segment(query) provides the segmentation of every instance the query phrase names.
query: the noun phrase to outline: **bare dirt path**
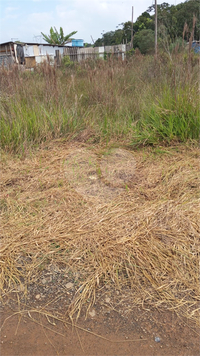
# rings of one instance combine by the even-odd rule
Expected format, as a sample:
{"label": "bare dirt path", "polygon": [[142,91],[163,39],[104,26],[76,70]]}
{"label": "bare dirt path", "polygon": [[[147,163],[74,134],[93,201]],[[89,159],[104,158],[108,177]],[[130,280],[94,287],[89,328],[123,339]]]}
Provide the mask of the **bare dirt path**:
{"label": "bare dirt path", "polygon": [[187,324],[176,317],[173,313],[153,311],[147,312],[137,309],[127,317],[122,317],[116,312],[112,312],[103,317],[100,315],[85,320],[82,316],[77,324],[77,327],[70,325],[69,319],[66,325],[56,320],[53,326],[53,319],[49,320],[34,313],[24,314],[24,316],[14,314],[12,311],[7,309],[1,313],[1,322],[8,318],[3,326],[1,333],[1,356],[54,356],[58,355],[62,356],[75,355],[109,355],[156,356],[160,355],[171,356],[192,356],[199,355],[199,343],[198,330],[189,328]]}

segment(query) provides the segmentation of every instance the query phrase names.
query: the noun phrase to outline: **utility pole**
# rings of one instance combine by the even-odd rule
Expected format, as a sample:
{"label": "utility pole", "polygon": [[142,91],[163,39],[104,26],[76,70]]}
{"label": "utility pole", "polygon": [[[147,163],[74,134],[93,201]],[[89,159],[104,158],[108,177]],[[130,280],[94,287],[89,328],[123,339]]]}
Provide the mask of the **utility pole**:
{"label": "utility pole", "polygon": [[155,0],[155,59],[157,59],[157,0]]}
{"label": "utility pole", "polygon": [[131,28],[131,48],[133,48],[133,16],[134,8],[132,5],[132,15]]}

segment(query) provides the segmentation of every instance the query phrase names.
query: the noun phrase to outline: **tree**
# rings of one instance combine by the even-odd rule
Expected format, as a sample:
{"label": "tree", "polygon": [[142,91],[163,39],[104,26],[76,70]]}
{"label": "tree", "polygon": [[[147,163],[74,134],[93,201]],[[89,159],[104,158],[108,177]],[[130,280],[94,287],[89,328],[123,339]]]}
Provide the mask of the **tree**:
{"label": "tree", "polygon": [[136,21],[133,25],[133,28],[135,32],[137,32],[141,30],[146,29],[154,30],[154,22],[152,18],[148,12],[144,12],[138,17]]}
{"label": "tree", "polygon": [[123,31],[122,29],[118,29],[114,31],[111,31],[107,32],[102,35],[102,38],[98,38],[96,42],[94,44],[95,47],[102,46],[108,46],[121,44],[123,40]]}
{"label": "tree", "polygon": [[[183,32],[184,24],[187,23],[188,27],[190,29],[190,33],[192,31],[193,23],[193,15],[195,15],[196,19],[197,19],[194,32],[194,39],[199,41],[200,37],[200,11],[199,0],[190,0],[183,3],[177,5],[177,11],[176,15],[177,21],[177,32],[180,37],[181,37]],[[184,39],[188,39],[187,37]]]}
{"label": "tree", "polygon": [[154,31],[150,29],[144,29],[135,34],[133,41],[133,47],[135,48],[139,48],[140,52],[143,54],[148,54],[153,52],[154,50],[155,38]]}
{"label": "tree", "polygon": [[[126,22],[122,24],[123,26],[123,39],[125,43],[127,43],[131,42],[131,33],[132,25],[131,21],[127,21],[129,22]],[[135,30],[133,27],[133,31],[135,34]]]}
{"label": "tree", "polygon": [[[199,40],[200,36],[200,11],[199,0],[188,0],[177,5],[171,5],[165,2],[157,6],[158,18],[158,34],[162,41],[166,39],[169,46],[178,40],[183,37],[183,31],[186,23],[188,31],[185,32],[184,39],[188,41],[192,32],[193,24],[193,14],[196,18],[196,22],[193,36],[195,40]],[[155,5],[152,5],[136,19],[136,23],[133,23],[134,43],[134,47],[138,47],[142,53],[146,53],[150,50],[151,51],[153,40],[153,32],[155,28]],[[131,31],[132,23],[129,21],[121,24],[123,29],[119,29],[102,34],[102,38],[100,38],[95,42],[95,46],[110,45],[116,45],[122,43],[126,43],[131,41]],[[141,46],[139,43],[140,39],[142,41]],[[145,30],[148,32],[143,32]]]}
{"label": "tree", "polygon": [[48,43],[54,45],[64,45],[67,43],[71,42],[72,38],[70,37],[77,33],[77,31],[74,31],[69,34],[66,36],[64,36],[63,28],[61,27],[60,26],[60,31],[59,33],[55,27],[54,26],[54,30],[51,26],[50,31],[50,35],[45,35],[45,34],[41,32],[42,35],[44,40]]}
{"label": "tree", "polygon": [[[181,38],[182,36],[185,23],[187,23],[189,29],[191,30],[193,25],[193,14],[197,18],[194,34],[194,38],[199,41],[200,29],[200,11],[199,0],[189,0],[174,6],[176,5],[170,5],[164,2],[163,4],[157,5],[158,19],[158,27],[165,25],[168,34],[173,42],[178,38]],[[154,22],[155,5],[153,5],[148,8],[147,12],[149,13],[153,12],[152,18]],[[188,33],[188,38],[184,38],[188,40],[190,33]]]}

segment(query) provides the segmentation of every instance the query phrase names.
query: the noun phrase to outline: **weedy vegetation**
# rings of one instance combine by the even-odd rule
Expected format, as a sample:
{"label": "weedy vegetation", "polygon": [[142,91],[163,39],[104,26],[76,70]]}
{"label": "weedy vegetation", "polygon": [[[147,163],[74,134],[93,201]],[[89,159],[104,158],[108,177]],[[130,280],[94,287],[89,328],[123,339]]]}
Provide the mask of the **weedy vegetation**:
{"label": "weedy vegetation", "polygon": [[9,69],[1,68],[0,84],[1,92],[1,148],[11,152],[19,152],[50,139],[76,135],[87,128],[92,130],[95,142],[107,142],[111,140],[121,140],[131,145],[138,145],[177,142],[184,142],[188,140],[198,139],[200,123],[199,92],[199,56],[178,53],[169,58],[164,52],[155,63],[154,56],[147,56],[137,55],[128,60],[120,61],[110,58],[106,61],[100,60],[68,65],[59,70],[47,63],[47,62],[37,67],[34,72],[27,71],[21,72],[16,68]]}
{"label": "weedy vegetation", "polygon": [[[136,306],[166,308],[199,324],[199,256],[200,250],[199,227],[199,151],[197,145],[199,137],[199,57],[176,52],[170,60],[166,54],[160,55],[157,61],[152,57],[139,55],[124,61],[118,61],[112,58],[67,65],[57,69],[45,62],[32,72],[1,68],[1,124],[2,170],[1,203],[2,223],[0,288],[5,298],[13,290],[19,294],[19,285],[25,296],[31,283],[39,283],[41,273],[52,264],[69,273],[79,273],[75,298],[68,304],[68,314],[72,317],[80,314],[82,307],[90,308],[96,300],[96,292],[105,285],[122,290],[122,299],[128,299],[132,308]],[[100,202],[81,195],[70,184],[63,166],[68,154],[73,151],[73,145],[87,148],[96,154],[99,160],[108,153],[111,143],[117,147],[125,147],[133,152],[136,164],[134,176],[119,195],[108,202]],[[102,172],[97,168],[98,180],[102,179]]]}

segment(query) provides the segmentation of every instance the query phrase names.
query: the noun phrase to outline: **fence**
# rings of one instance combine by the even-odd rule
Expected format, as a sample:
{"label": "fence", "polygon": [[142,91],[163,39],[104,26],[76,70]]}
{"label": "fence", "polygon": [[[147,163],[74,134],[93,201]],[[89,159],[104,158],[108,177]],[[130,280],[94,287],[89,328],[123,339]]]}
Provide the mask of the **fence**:
{"label": "fence", "polygon": [[37,44],[29,43],[19,44],[12,42],[8,42],[0,45],[0,66],[4,63],[5,67],[14,64],[20,64],[25,65],[28,69],[33,68],[38,64],[47,59],[47,55],[51,60],[51,64],[56,63],[59,67],[61,64],[63,56],[69,56],[70,61],[75,62],[79,62],[83,60],[89,59],[95,59],[100,58],[105,59],[111,56],[124,60],[126,56],[126,52],[130,50],[130,44],[123,44],[111,46],[91,47],[81,47],[59,46],[52,46],[44,44]]}
{"label": "fence", "polygon": [[63,56],[69,56],[71,62],[72,61],[76,61],[81,62],[79,61],[85,60],[89,58],[93,59],[100,58],[104,59],[110,56],[113,56],[122,59],[123,61],[127,53],[125,52],[129,50],[130,45],[120,44],[122,45],[109,46],[81,48],[75,47],[70,47],[64,48],[63,52]]}

